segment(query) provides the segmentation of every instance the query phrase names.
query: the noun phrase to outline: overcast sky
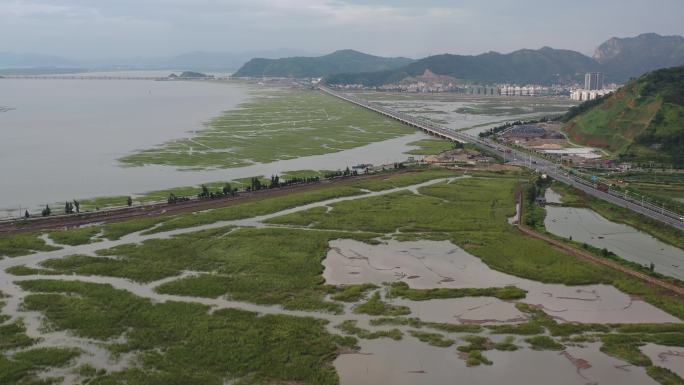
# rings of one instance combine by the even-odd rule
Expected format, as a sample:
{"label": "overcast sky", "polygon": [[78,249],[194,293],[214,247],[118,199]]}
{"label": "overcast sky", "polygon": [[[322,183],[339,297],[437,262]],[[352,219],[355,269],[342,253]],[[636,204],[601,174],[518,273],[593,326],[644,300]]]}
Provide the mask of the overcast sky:
{"label": "overcast sky", "polygon": [[521,48],[538,48],[545,45],[576,50],[590,55],[598,44],[613,36],[625,37],[647,32],[684,35],[684,0],[335,0],[0,0],[0,51],[53,54],[78,58],[97,58],[170,55],[191,51],[241,51],[286,48],[322,53],[344,48],[352,48],[379,55],[402,55],[414,57],[443,53],[475,54],[490,51],[508,52]]}

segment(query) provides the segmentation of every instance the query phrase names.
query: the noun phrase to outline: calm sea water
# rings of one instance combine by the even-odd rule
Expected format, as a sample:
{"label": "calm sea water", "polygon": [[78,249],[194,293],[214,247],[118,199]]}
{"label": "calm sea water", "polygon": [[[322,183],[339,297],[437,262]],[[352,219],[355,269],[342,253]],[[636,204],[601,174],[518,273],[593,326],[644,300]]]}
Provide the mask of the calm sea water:
{"label": "calm sea water", "polygon": [[10,109],[0,113],[0,208],[15,208],[74,198],[124,192],[140,185],[148,187],[165,184],[155,177],[155,168],[122,169],[116,159],[139,149],[144,149],[171,139],[190,135],[192,131],[203,128],[203,123],[227,109],[233,108],[248,98],[245,86],[224,83],[192,82],[67,80],[24,80],[0,79],[0,105]]}

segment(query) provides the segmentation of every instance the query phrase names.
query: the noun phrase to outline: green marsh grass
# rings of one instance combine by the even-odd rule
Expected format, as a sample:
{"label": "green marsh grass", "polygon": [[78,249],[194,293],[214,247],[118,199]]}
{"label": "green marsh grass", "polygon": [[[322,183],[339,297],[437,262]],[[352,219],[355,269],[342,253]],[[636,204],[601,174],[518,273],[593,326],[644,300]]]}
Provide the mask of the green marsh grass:
{"label": "green marsh grass", "polygon": [[79,228],[66,230],[54,231],[49,233],[49,237],[57,244],[74,246],[86,244],[93,242],[93,237],[99,234],[103,230],[97,226],[85,226]]}
{"label": "green marsh grass", "polygon": [[404,334],[398,329],[394,329],[378,331],[371,331],[361,328],[356,325],[357,321],[353,320],[345,320],[341,324],[334,326],[338,329],[344,332],[344,333],[357,336],[359,338],[366,339],[389,338],[395,340],[401,340]]}
{"label": "green marsh grass", "polygon": [[57,250],[60,248],[49,245],[42,239],[41,239],[39,234],[33,233],[20,233],[16,234],[10,234],[0,235],[0,257],[15,257],[32,254],[32,253],[42,251],[52,251]]}
{"label": "green marsh grass", "polygon": [[433,346],[446,348],[451,346],[456,342],[452,339],[445,338],[442,334],[436,333],[425,332],[416,330],[411,330],[410,334],[422,342],[428,343],[429,345]]}
{"label": "green marsh grass", "polygon": [[[325,321],[312,318],[280,315],[260,315],[242,310],[226,309],[209,312],[209,307],[197,304],[173,302],[155,303],[107,285],[78,282],[38,280],[20,282],[21,287],[33,293],[25,298],[24,305],[27,309],[42,312],[56,330],[66,330],[78,336],[103,340],[112,352],[135,352],[138,365],[120,371],[103,374],[94,379],[95,383],[119,383],[155,385],[188,383],[214,385],[224,384],[224,378],[232,378],[239,385],[297,382],[331,385],[337,384],[339,380],[331,363],[341,342],[350,340],[334,337],[325,330]],[[114,340],[123,335],[126,339],[122,341]]]}
{"label": "green marsh grass", "polygon": [[405,306],[393,305],[387,303],[381,300],[380,293],[376,291],[367,301],[357,305],[353,309],[354,312],[358,314],[366,314],[376,316],[397,316],[410,314],[411,312],[409,308]]}

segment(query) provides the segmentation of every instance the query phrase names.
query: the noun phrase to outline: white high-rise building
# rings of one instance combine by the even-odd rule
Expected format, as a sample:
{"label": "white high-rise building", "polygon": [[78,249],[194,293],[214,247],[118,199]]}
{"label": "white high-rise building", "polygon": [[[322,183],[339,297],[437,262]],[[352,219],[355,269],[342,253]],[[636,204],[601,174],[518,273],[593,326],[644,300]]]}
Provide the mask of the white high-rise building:
{"label": "white high-rise building", "polygon": [[594,72],[590,73],[585,73],[585,90],[599,90],[603,89],[604,85],[604,77],[602,73],[598,72]]}

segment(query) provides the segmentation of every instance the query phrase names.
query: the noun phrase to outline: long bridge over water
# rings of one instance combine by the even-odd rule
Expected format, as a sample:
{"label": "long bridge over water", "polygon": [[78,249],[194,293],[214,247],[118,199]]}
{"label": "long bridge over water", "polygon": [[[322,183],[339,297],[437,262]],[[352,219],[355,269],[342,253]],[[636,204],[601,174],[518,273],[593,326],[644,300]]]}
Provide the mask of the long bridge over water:
{"label": "long bridge over water", "polygon": [[423,118],[412,116],[324,86],[318,86],[320,90],[328,94],[357,105],[421,130],[425,133],[445,139],[465,143],[470,143],[486,151],[497,155],[513,164],[529,168],[539,172],[544,173],[559,181],[572,186],[592,196],[625,208],[676,228],[684,230],[684,214],[668,210],[664,206],[645,201],[643,197],[631,196],[626,192],[612,190],[604,191],[599,190],[597,184],[589,181],[579,176],[571,169],[561,168],[555,163],[532,153],[525,152],[485,139],[450,129]]}

